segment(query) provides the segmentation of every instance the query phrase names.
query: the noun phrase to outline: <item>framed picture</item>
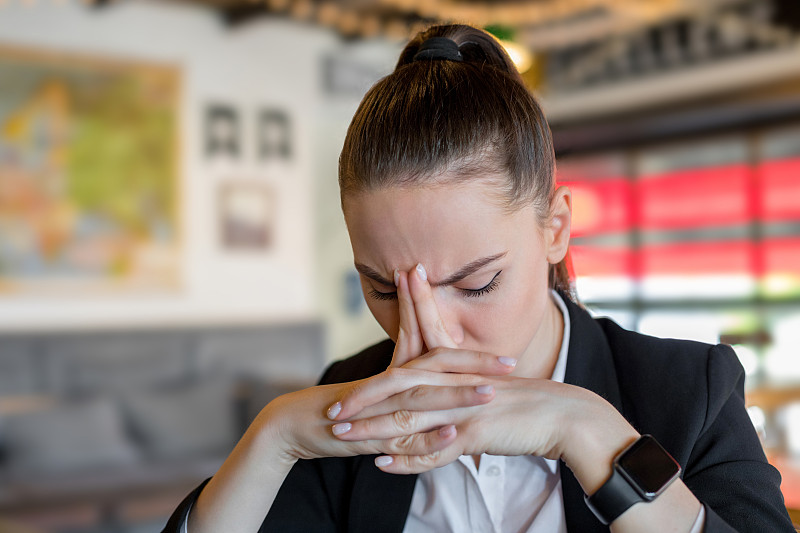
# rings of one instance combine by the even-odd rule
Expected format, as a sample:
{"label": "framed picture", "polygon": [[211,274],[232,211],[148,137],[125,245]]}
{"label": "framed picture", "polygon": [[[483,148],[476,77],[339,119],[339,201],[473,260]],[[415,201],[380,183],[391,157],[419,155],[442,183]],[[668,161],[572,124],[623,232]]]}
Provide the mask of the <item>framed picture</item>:
{"label": "framed picture", "polygon": [[166,65],[137,63],[106,58],[75,56],[59,52],[0,47],[0,291],[25,293],[86,290],[175,288],[179,281],[179,244],[178,115],[179,69]]}
{"label": "framed picture", "polygon": [[288,115],[285,111],[276,109],[263,109],[258,113],[257,126],[258,158],[263,161],[274,159],[290,159],[292,154],[291,137],[291,127]]}
{"label": "framed picture", "polygon": [[244,251],[267,251],[273,246],[275,213],[276,207],[273,189],[268,185],[258,182],[229,182],[221,185],[219,197],[219,216],[221,244],[224,249]]}
{"label": "framed picture", "polygon": [[234,159],[238,158],[241,152],[240,145],[240,126],[239,115],[236,109],[231,106],[222,104],[212,104],[207,107],[205,117],[205,148],[206,156],[212,159],[220,157]]}

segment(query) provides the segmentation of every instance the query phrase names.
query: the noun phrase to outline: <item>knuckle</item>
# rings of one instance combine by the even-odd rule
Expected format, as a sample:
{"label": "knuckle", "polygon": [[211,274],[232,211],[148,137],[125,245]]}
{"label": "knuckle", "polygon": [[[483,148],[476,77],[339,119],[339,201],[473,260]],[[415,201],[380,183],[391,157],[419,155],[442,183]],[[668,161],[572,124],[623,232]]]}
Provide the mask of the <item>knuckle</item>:
{"label": "knuckle", "polygon": [[444,321],[441,317],[437,317],[435,321],[434,322],[434,328],[438,331],[443,332],[441,333],[446,333],[447,330],[446,325]]}
{"label": "knuckle", "polygon": [[342,406],[346,404],[352,406],[358,406],[358,399],[364,389],[364,383],[354,383],[345,389],[340,399]]}
{"label": "knuckle", "polygon": [[420,466],[426,467],[434,467],[438,462],[441,456],[441,451],[435,451],[430,453],[422,455],[417,456],[417,460]]}
{"label": "knuckle", "polygon": [[442,354],[447,351],[444,348],[439,346],[434,348],[428,352],[432,358],[433,357],[439,356]]}
{"label": "knuckle", "polygon": [[414,359],[417,363],[418,364],[426,364],[430,362],[433,358],[435,354],[432,353],[432,351],[428,351],[428,352],[421,354]]}
{"label": "knuckle", "polygon": [[347,398],[355,396],[359,394],[364,388],[364,382],[358,381],[360,382],[355,382],[349,385],[344,392],[343,398]]}
{"label": "knuckle", "polygon": [[387,369],[386,373],[388,378],[393,381],[397,380],[401,380],[407,376],[408,372],[407,370],[400,367],[393,367],[388,369]]}
{"label": "knuckle", "polygon": [[390,367],[383,373],[388,382],[394,382],[401,379],[402,373],[399,367]]}
{"label": "knuckle", "polygon": [[411,431],[414,425],[415,417],[413,413],[407,410],[400,410],[395,412],[391,414],[392,420],[396,427],[402,431],[407,432]]}
{"label": "knuckle", "polygon": [[399,453],[406,453],[413,450],[416,440],[415,435],[413,434],[411,435],[406,435],[399,437],[395,438],[392,443],[393,450]]}
{"label": "knuckle", "polygon": [[428,389],[423,386],[415,386],[409,390],[408,394],[410,399],[417,400],[423,400],[427,398],[428,394]]}

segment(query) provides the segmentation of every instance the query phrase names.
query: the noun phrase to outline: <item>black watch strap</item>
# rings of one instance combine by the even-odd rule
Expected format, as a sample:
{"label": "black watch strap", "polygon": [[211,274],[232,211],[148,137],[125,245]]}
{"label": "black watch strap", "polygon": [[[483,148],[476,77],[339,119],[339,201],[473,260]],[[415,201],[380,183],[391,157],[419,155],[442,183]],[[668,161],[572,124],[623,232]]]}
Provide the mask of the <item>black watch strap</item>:
{"label": "black watch strap", "polygon": [[611,523],[636,503],[651,501],[664,491],[680,475],[681,467],[675,460],[650,434],[641,436],[618,455],[613,463],[611,476],[592,496],[585,496],[585,502],[599,520],[607,525]]}
{"label": "black watch strap", "polygon": [[603,524],[608,525],[632,506],[636,503],[646,501],[614,467],[611,476],[592,496],[584,496],[586,504],[595,515]]}

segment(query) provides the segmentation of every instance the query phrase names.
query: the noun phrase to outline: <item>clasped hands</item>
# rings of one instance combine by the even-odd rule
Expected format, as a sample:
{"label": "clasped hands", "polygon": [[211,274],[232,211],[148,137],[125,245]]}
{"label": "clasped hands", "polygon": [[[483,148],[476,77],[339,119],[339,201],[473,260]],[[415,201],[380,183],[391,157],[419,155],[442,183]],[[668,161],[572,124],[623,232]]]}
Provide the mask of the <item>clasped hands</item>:
{"label": "clasped hands", "polygon": [[450,463],[465,454],[536,455],[554,459],[562,458],[570,438],[569,429],[602,414],[604,401],[585,389],[548,380],[510,376],[517,361],[510,357],[460,349],[450,336],[439,313],[423,268],[418,267],[407,272],[395,272],[399,310],[399,330],[391,364],[387,370],[375,376],[354,382],[319,386],[282,397],[264,410],[282,411],[280,433],[286,442],[285,453],[293,459],[378,454],[375,464],[385,472],[403,474],[424,472]]}

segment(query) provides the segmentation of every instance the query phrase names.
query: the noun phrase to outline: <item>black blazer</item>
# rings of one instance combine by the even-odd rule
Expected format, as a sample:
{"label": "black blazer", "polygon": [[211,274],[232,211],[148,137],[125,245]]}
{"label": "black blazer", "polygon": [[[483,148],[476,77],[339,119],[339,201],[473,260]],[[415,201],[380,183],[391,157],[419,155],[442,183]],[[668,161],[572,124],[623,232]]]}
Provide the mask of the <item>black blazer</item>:
{"label": "black blazer", "polygon": [[[609,319],[596,319],[566,298],[571,324],[565,382],[592,390],[614,405],[639,432],[652,434],[681,465],[683,481],[706,507],[705,533],[730,532],[794,532],[780,492],[780,474],[767,462],[743,403],[744,372],[730,346],[714,346],[690,341],[658,339],[624,330]],[[387,474],[374,467],[374,456],[298,460],[282,486],[259,532],[402,532],[417,477]],[[387,369],[394,345],[388,339],[328,368],[320,383],[344,382],[364,378]],[[585,506],[582,489],[568,467],[562,464],[560,470],[567,528],[570,533],[609,532]],[[174,512],[163,532],[179,533],[179,527],[205,482],[189,495]]]}

